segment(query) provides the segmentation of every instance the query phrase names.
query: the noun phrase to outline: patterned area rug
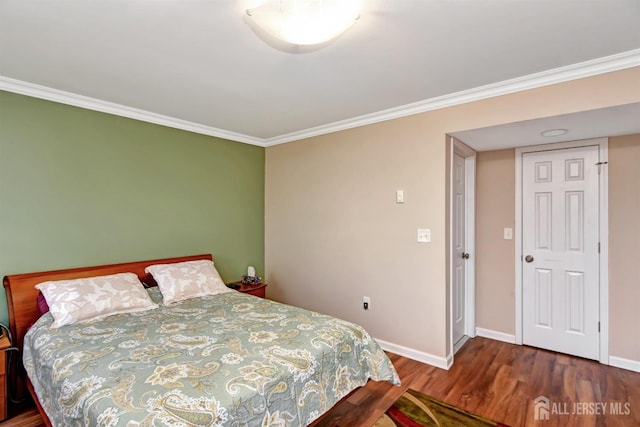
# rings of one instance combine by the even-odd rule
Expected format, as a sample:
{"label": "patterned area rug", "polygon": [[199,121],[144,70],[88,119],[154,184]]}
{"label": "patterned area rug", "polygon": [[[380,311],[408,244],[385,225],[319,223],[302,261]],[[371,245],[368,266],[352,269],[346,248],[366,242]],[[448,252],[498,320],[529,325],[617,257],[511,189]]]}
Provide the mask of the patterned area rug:
{"label": "patterned area rug", "polygon": [[446,427],[457,426],[471,427],[482,426],[489,426],[506,427],[504,424],[498,423],[468,412],[449,404],[432,398],[416,391],[409,389],[377,420],[373,427],[411,427],[434,426]]}

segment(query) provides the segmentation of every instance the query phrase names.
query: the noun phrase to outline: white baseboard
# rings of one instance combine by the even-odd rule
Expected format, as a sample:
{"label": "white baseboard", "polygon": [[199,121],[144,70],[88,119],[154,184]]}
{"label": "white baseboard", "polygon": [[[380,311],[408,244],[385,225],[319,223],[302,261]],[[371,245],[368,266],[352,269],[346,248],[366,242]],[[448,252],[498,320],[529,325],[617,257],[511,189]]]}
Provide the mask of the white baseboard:
{"label": "white baseboard", "polygon": [[376,339],[378,343],[384,350],[427,364],[443,369],[448,370],[451,366],[453,362],[453,357],[448,358],[437,356],[410,348],[382,340]]}
{"label": "white baseboard", "polygon": [[[378,343],[384,350],[442,369],[449,370],[453,363],[453,356],[443,357],[437,356],[407,347],[382,340],[376,339]],[[515,344],[515,336],[513,335],[482,328],[476,328],[476,334],[478,336],[508,343]],[[632,360],[613,356],[609,356],[609,363],[610,366],[628,370],[640,373],[640,361]]]}
{"label": "white baseboard", "polygon": [[640,361],[626,359],[613,356],[609,356],[609,365],[611,366],[620,368],[637,372],[640,372]]}
{"label": "white baseboard", "polygon": [[492,339],[499,341],[506,342],[512,344],[516,344],[515,335],[505,333],[491,330],[482,328],[476,328],[476,335],[479,336]]}
{"label": "white baseboard", "polygon": [[454,358],[453,354],[449,354],[446,359],[446,370],[449,370],[453,364],[454,360]]}

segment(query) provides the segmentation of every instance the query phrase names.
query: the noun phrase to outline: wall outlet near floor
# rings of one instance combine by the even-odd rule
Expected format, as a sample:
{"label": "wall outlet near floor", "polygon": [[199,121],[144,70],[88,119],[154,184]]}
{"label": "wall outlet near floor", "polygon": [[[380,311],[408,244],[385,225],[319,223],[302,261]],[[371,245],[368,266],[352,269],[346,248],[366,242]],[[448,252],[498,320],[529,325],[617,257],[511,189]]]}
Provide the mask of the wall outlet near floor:
{"label": "wall outlet near floor", "polygon": [[366,296],[363,296],[363,308],[364,310],[368,310],[371,308],[370,297]]}

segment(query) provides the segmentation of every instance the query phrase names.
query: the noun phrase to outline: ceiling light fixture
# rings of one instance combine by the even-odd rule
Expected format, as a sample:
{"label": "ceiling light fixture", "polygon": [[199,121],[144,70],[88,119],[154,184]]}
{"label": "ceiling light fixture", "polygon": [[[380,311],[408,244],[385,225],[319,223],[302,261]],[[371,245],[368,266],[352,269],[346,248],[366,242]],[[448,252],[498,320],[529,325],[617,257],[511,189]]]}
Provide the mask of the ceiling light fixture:
{"label": "ceiling light fixture", "polygon": [[540,133],[541,136],[546,137],[553,137],[560,136],[564,135],[568,133],[568,129],[550,129],[544,131]]}
{"label": "ceiling light fixture", "polygon": [[246,10],[248,21],[256,33],[265,41],[274,47],[289,51],[300,52],[315,50],[324,46],[342,34],[358,19],[362,5],[362,0],[262,0],[254,7]]}

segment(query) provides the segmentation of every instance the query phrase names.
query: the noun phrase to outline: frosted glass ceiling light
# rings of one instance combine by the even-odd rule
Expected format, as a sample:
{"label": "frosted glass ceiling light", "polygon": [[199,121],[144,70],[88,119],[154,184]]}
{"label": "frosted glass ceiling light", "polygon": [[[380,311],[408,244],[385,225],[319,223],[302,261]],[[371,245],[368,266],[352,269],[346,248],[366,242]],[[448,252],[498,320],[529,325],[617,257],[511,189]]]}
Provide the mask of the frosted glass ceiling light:
{"label": "frosted glass ceiling light", "polygon": [[358,19],[362,4],[362,0],[266,0],[256,7],[245,10],[250,23],[257,26],[259,35],[261,30],[273,37],[292,46],[305,47],[323,46],[343,33]]}
{"label": "frosted glass ceiling light", "polygon": [[568,133],[568,129],[550,129],[544,131],[540,133],[541,136],[546,137],[553,137],[560,136],[564,135]]}

